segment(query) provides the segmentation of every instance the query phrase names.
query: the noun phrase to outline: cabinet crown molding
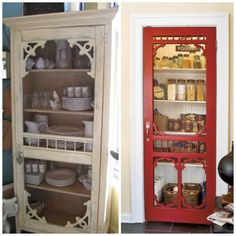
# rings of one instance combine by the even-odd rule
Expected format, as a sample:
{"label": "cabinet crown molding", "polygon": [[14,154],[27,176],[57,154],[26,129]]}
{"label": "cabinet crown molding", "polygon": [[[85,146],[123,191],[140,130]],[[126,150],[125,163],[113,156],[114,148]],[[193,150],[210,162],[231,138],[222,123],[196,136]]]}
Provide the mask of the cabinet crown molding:
{"label": "cabinet crown molding", "polygon": [[82,11],[78,12],[71,12],[55,13],[35,15],[6,18],[3,19],[3,23],[5,24],[13,30],[25,30],[46,28],[65,27],[89,25],[103,25],[110,24],[112,20],[115,16],[118,10],[119,9],[113,8],[114,9],[91,10]]}

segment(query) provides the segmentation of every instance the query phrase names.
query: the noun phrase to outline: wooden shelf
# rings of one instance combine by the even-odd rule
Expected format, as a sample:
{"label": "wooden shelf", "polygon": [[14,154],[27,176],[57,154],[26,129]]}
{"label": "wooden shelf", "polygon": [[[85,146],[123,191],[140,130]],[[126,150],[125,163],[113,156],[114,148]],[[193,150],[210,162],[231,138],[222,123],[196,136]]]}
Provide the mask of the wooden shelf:
{"label": "wooden shelf", "polygon": [[[194,136],[198,133],[192,132],[181,132],[167,131],[162,132],[166,135],[181,136]],[[201,134],[201,136],[204,135],[206,135],[206,133],[202,133],[204,134]]]}
{"label": "wooden shelf", "polygon": [[33,69],[27,72],[32,73],[51,73],[58,72],[62,73],[77,72],[89,72],[92,70],[90,69]]}
{"label": "wooden shelf", "polygon": [[154,102],[161,103],[174,103],[189,104],[200,104],[205,105],[206,103],[206,101],[185,101],[173,100],[175,101],[169,100],[162,100],[154,99]]}
{"label": "wooden shelf", "polygon": [[161,72],[167,73],[171,72],[176,73],[184,73],[182,72],[187,73],[206,73],[206,69],[190,69],[174,68],[169,68],[163,69],[159,68],[161,69],[154,69],[155,73],[163,73]]}
{"label": "wooden shelf", "polygon": [[83,185],[79,182],[76,180],[74,184],[70,186],[64,187],[58,187],[50,185],[44,181],[39,185],[27,184],[25,185],[28,187],[36,189],[40,189],[42,190],[55,192],[67,194],[84,197],[90,198],[91,196],[91,191],[85,189]]}
{"label": "wooden shelf", "polygon": [[75,111],[61,110],[63,109],[57,110],[42,109],[38,109],[28,108],[23,110],[26,112],[41,113],[59,114],[78,115],[88,115],[93,116],[94,114],[94,110],[90,109],[92,110],[79,111]]}
{"label": "wooden shelf", "polygon": [[[199,163],[185,163],[185,167],[203,167],[203,164]],[[158,162],[157,166],[159,165],[166,166],[164,165],[169,166],[174,166],[174,163],[168,162]]]}

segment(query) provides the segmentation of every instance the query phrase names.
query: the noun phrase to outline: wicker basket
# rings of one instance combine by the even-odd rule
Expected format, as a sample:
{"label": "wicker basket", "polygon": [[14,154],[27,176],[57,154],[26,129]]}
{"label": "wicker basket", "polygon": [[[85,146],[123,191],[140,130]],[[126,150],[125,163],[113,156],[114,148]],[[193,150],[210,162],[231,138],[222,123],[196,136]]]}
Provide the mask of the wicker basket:
{"label": "wicker basket", "polygon": [[182,192],[183,196],[186,200],[187,205],[196,206],[200,204],[200,196],[201,188],[200,184],[194,183],[184,183],[183,186]]}
{"label": "wicker basket", "polygon": [[164,196],[164,200],[165,204],[170,204],[174,202],[176,200],[178,192],[177,191],[173,191],[174,187],[177,187],[177,184],[173,183],[170,183],[166,184],[163,188]]}

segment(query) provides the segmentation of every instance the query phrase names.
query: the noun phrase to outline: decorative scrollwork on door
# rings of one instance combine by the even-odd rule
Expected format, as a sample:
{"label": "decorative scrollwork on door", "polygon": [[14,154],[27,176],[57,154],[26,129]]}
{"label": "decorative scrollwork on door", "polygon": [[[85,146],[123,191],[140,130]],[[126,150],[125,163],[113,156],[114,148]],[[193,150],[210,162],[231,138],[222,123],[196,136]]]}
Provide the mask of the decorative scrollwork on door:
{"label": "decorative scrollwork on door", "polygon": [[70,47],[76,46],[78,48],[78,52],[79,56],[81,56],[86,55],[90,62],[91,67],[91,71],[87,73],[93,78],[95,78],[95,41],[90,39],[81,41],[80,39],[80,41],[76,39],[68,39],[68,40]]}
{"label": "decorative scrollwork on door", "polygon": [[44,48],[46,41],[47,40],[41,40],[43,41],[31,42],[23,42],[22,45],[23,58],[22,69],[22,77],[24,77],[28,72],[27,73],[26,68],[27,60],[28,60],[30,56],[36,56],[36,50],[39,46],[40,47]]}
{"label": "decorative scrollwork on door", "polygon": [[69,220],[67,223],[65,227],[69,228],[70,227],[78,227],[84,230],[85,230],[89,229],[90,221],[90,214],[91,206],[91,202],[90,200],[86,202],[83,204],[87,207],[85,215],[81,218],[80,217],[76,217],[76,221],[73,223],[72,224]]}
{"label": "decorative scrollwork on door", "polygon": [[43,217],[39,217],[37,213],[37,209],[32,209],[29,203],[29,202],[28,198],[32,195],[29,193],[25,190],[24,189],[24,194],[26,210],[26,219],[31,220],[37,220],[41,223],[47,224],[47,222],[44,216]]}

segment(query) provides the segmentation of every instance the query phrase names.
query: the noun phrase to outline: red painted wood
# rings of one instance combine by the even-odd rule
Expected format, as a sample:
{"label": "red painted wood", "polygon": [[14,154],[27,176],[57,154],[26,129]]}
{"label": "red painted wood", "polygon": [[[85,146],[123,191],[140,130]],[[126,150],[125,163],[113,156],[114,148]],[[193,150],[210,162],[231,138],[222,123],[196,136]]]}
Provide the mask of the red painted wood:
{"label": "red painted wood", "polygon": [[[147,27],[143,29],[143,52],[144,62],[143,66],[144,70],[144,154],[144,184],[145,192],[145,219],[149,221],[158,221],[181,222],[194,223],[211,224],[205,218],[214,211],[215,203],[216,179],[216,27],[163,27],[153,28]],[[174,44],[184,43],[190,44],[205,44],[205,55],[207,59],[206,82],[206,115],[207,119],[206,123],[207,131],[206,135],[184,136],[170,135],[154,135],[153,132],[153,49],[153,44]],[[154,160],[156,157],[161,158],[176,158],[178,171],[178,207],[170,207],[160,204],[160,206],[154,206],[154,169],[155,165]],[[200,158],[206,161],[206,194],[205,205],[194,208],[187,208],[183,205],[181,192],[182,184],[182,170],[183,172],[182,159],[187,163],[186,158],[195,159]],[[153,151],[153,140],[195,141],[206,143],[206,153],[181,153],[159,152]],[[164,37],[162,41],[153,37],[155,36],[170,36],[183,37],[178,40],[166,40]],[[195,39],[184,39],[188,36],[198,36],[207,37],[203,40]],[[147,138],[146,122],[150,122],[150,127]]]}

